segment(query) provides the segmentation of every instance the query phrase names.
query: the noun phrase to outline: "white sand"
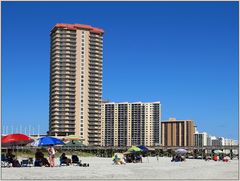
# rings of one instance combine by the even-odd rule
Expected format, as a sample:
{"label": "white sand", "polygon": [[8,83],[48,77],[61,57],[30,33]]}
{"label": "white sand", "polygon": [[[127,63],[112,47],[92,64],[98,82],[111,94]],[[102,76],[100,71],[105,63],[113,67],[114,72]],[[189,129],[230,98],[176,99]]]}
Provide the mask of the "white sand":
{"label": "white sand", "polygon": [[2,179],[55,179],[53,180],[64,179],[66,180],[71,179],[76,180],[83,179],[81,180],[92,179],[152,179],[238,179],[238,160],[232,160],[226,163],[225,162],[205,161],[203,160],[189,159],[185,162],[170,162],[171,158],[159,158],[159,161],[157,161],[156,157],[143,158],[143,163],[128,163],[125,165],[113,165],[112,158],[87,157],[85,158],[81,158],[83,162],[86,162],[90,164],[90,167],[68,166],[49,168],[45,167],[17,168],[2,168]]}

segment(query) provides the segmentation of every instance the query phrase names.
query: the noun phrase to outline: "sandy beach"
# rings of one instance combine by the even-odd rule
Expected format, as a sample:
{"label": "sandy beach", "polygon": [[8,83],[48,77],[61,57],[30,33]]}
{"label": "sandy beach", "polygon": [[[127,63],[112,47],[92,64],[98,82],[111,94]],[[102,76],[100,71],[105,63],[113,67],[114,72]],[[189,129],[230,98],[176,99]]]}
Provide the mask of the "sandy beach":
{"label": "sandy beach", "polygon": [[2,179],[35,179],[33,180],[42,179],[66,180],[70,179],[74,180],[99,179],[167,179],[238,179],[238,160],[232,160],[228,163],[222,162],[208,161],[192,159],[188,159],[184,162],[170,162],[171,158],[167,157],[160,158],[157,161],[156,157],[148,157],[143,158],[143,163],[129,163],[125,165],[113,165],[112,158],[88,157],[81,158],[82,162],[90,163],[90,167],[68,166],[49,168],[46,167],[2,168]]}

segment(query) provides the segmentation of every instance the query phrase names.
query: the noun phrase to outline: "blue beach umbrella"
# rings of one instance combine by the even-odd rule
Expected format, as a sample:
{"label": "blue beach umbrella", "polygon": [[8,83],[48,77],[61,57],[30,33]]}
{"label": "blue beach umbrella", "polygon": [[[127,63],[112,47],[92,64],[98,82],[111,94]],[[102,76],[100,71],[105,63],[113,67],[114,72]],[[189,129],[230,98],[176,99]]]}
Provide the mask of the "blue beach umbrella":
{"label": "blue beach umbrella", "polygon": [[136,146],[142,150],[142,152],[148,152],[150,150],[148,148],[142,145],[140,146]]}
{"label": "blue beach umbrella", "polygon": [[59,139],[53,137],[47,136],[45,137],[43,137],[38,139],[30,145],[35,146],[39,147],[42,146],[57,145],[64,145],[64,142]]}

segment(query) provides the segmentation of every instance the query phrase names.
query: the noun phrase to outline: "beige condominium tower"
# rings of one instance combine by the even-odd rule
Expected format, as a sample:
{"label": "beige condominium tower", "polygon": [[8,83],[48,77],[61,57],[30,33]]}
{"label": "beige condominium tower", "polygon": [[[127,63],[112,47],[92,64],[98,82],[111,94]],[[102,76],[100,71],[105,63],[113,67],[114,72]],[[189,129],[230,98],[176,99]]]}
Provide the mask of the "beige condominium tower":
{"label": "beige condominium tower", "polygon": [[143,103],[141,102],[131,103],[125,102],[127,103],[102,103],[102,130],[101,140],[102,138],[101,146],[122,146],[143,145],[150,146],[159,145],[161,140],[160,137],[161,136],[160,132],[161,108],[160,102]]}
{"label": "beige condominium tower", "polygon": [[57,136],[77,135],[84,140],[83,143],[89,145],[100,145],[101,141],[101,111],[102,89],[102,69],[103,47],[103,35],[104,31],[102,29],[91,27],[93,26],[78,24],[56,24],[52,30],[50,36],[51,36],[50,79],[50,94],[49,117],[49,134]]}

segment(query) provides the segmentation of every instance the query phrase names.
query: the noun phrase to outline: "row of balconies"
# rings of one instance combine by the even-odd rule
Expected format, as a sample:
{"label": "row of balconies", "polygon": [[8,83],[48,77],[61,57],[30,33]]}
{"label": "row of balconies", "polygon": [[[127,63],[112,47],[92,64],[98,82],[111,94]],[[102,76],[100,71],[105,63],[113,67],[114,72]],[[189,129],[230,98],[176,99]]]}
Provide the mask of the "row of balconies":
{"label": "row of balconies", "polygon": [[102,35],[90,33],[90,38],[98,38],[103,39],[103,36]]}
{"label": "row of balconies", "polygon": [[[90,53],[89,55],[90,59],[92,59],[96,58],[97,60],[97,58],[102,59],[104,57],[100,54],[94,53]],[[95,59],[95,61],[96,61],[96,60]]]}
{"label": "row of balconies", "polygon": [[51,107],[52,109],[57,108],[71,108],[75,109],[75,103],[74,105],[70,104],[61,104],[63,105],[58,104],[54,103],[56,104],[52,104]]}
{"label": "row of balconies", "polygon": [[70,61],[66,63],[64,62],[55,62],[51,64],[52,69],[56,67],[58,67],[58,68],[62,66],[65,67],[74,68],[75,70],[76,66],[76,64],[77,63],[73,62]]}
{"label": "row of balconies", "polygon": [[57,30],[53,33],[59,34],[57,33],[71,34],[77,35],[76,34],[76,30],[67,30],[63,29],[59,29]]}
{"label": "row of balconies", "polygon": [[90,43],[96,43],[103,44],[103,40],[98,38],[90,38]]}
{"label": "row of balconies", "polygon": [[72,51],[66,50],[63,51],[59,50],[55,50],[51,52],[51,56],[57,55],[61,56],[65,55],[69,55],[75,57],[76,55],[76,51]]}
{"label": "row of balconies", "polygon": [[64,33],[56,33],[52,34],[51,38],[52,40],[56,38],[62,37],[66,38],[64,37],[68,38],[71,38],[76,39],[76,34],[72,34],[68,33],[70,34]]}
{"label": "row of balconies", "polygon": [[55,44],[53,43],[57,42],[72,43],[76,43],[76,38],[72,38],[68,37],[69,38],[65,37],[61,38],[63,37],[56,37],[52,39],[51,40],[51,44]]}
{"label": "row of balconies", "polygon": [[91,42],[89,43],[90,47],[96,47],[103,48],[103,44],[101,43],[95,42]]}
{"label": "row of balconies", "polygon": [[90,56],[101,55],[99,56],[103,55],[102,51],[91,49],[90,48],[89,54]]}
{"label": "row of balconies", "polygon": [[69,91],[64,92],[66,91],[54,91],[56,92],[52,92],[52,96],[57,95],[69,95],[76,96],[74,95],[76,94]]}
{"label": "row of balconies", "polygon": [[74,58],[60,58],[62,59],[58,58],[52,58],[51,61],[51,65],[54,66],[55,66],[55,64],[65,65],[66,64],[71,64],[73,66],[77,65],[76,64],[76,59]]}
{"label": "row of balconies", "polygon": [[90,53],[93,52],[94,54],[95,50],[97,52],[101,52],[102,54],[103,50],[103,49],[99,47],[95,46],[90,46],[89,51],[90,49]]}
{"label": "row of balconies", "polygon": [[61,47],[59,48],[64,47],[68,47],[66,48],[70,47],[68,48],[74,48],[75,50],[76,46],[76,43],[68,43],[56,42],[52,44],[51,45],[51,49],[54,49],[56,47]]}
{"label": "row of balconies", "polygon": [[75,129],[75,126],[65,125],[52,125],[51,128],[59,128],[63,129],[67,128],[71,129]]}
{"label": "row of balconies", "polygon": [[101,86],[102,86],[102,83],[97,81],[91,81],[90,83],[89,81],[89,86],[98,86],[96,85]]}
{"label": "row of balconies", "polygon": [[58,92],[66,92],[75,93],[75,89],[65,88],[59,88],[55,87],[57,88],[51,89],[52,94],[53,93]]}
{"label": "row of balconies", "polygon": [[51,113],[51,116],[75,116],[75,113],[67,112],[55,112]]}
{"label": "row of balconies", "polygon": [[51,72],[52,76],[55,75],[74,75],[75,77],[75,71],[53,71]]}
{"label": "row of balconies", "polygon": [[102,72],[102,67],[100,66],[89,66],[89,70],[91,71],[95,71],[96,70]]}
{"label": "row of balconies", "polygon": [[63,39],[67,39],[76,40],[76,36],[72,35],[67,35],[59,34],[55,34],[57,35],[53,35],[51,38],[51,41],[54,41],[56,39],[60,39],[58,38]]}
{"label": "row of balconies", "polygon": [[67,67],[61,66],[57,67],[58,66],[54,67],[51,71],[51,73],[58,71],[61,72],[68,71],[72,72],[71,73],[76,71],[76,68],[74,67]]}
{"label": "row of balconies", "polygon": [[68,101],[75,100],[75,96],[60,96],[62,97],[58,96],[51,95],[51,101],[59,100],[60,101],[65,101],[70,100]]}
{"label": "row of balconies", "polygon": [[71,100],[61,100],[63,99],[59,100],[55,99],[57,100],[51,101],[51,104],[59,103],[62,104],[64,103],[75,104],[75,101]]}
{"label": "row of balconies", "polygon": [[73,83],[69,83],[69,82],[63,84],[59,84],[57,81],[57,83],[53,83],[51,84],[51,88],[59,87],[60,88],[66,88],[64,87],[68,88],[67,87],[71,88],[75,88],[75,83],[73,80]]}
{"label": "row of balconies", "polygon": [[101,126],[89,126],[88,129],[91,130],[101,130]]}
{"label": "row of balconies", "polygon": [[51,116],[51,120],[69,120],[68,123],[66,124],[70,124],[69,121],[72,121],[70,120],[74,121],[75,120],[75,116],[70,116],[72,117],[66,116]]}
{"label": "row of balconies", "polygon": [[75,48],[65,47],[60,47],[62,48],[58,47],[54,47],[56,48],[51,49],[51,55],[58,54],[75,54],[76,56],[76,49]]}
{"label": "row of balconies", "polygon": [[59,112],[68,112],[75,113],[75,109],[71,109],[67,108],[63,109],[54,108],[54,110],[52,107],[51,111],[53,114],[54,111]]}
{"label": "row of balconies", "polygon": [[70,75],[65,76],[55,75],[51,77],[51,79],[53,82],[58,79],[67,80],[65,79],[71,80],[75,80],[75,76],[68,76]]}
{"label": "row of balconies", "polygon": [[68,55],[59,54],[55,54],[57,55],[52,55],[51,58],[53,62],[54,60],[52,59],[70,59],[75,60],[76,58],[76,56],[75,55],[71,55],[67,54]]}

